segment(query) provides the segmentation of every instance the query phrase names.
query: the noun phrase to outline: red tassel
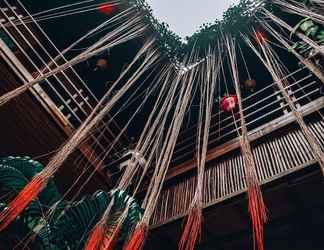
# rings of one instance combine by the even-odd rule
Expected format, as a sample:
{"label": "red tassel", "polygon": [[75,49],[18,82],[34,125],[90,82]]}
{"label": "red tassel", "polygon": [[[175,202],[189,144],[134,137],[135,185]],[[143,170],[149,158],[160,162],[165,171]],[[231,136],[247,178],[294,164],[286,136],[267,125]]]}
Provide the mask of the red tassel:
{"label": "red tassel", "polygon": [[148,230],[148,226],[146,224],[142,224],[138,226],[133,234],[131,239],[128,242],[124,250],[140,250],[143,248],[146,238]]}
{"label": "red tassel", "polygon": [[194,250],[195,247],[199,237],[200,239],[202,228],[201,230],[202,220],[202,212],[200,208],[193,208],[189,213],[187,221],[179,243],[179,250]]}
{"label": "red tassel", "polygon": [[33,200],[37,198],[38,194],[43,190],[47,183],[47,179],[41,175],[37,175],[30,181],[16,197],[14,200],[9,203],[7,208],[0,213],[0,231],[4,230],[7,226],[15,220],[19,215]]}
{"label": "red tassel", "polygon": [[100,246],[104,238],[105,232],[105,228],[103,224],[101,223],[100,223],[96,225],[87,241],[85,248],[85,250],[96,250],[100,249]]}
{"label": "red tassel", "polygon": [[262,196],[260,188],[258,185],[252,185],[248,190],[249,207],[249,211],[252,223],[253,229],[253,239],[254,249],[263,250],[264,250],[264,225],[267,221],[267,213],[265,205]]}

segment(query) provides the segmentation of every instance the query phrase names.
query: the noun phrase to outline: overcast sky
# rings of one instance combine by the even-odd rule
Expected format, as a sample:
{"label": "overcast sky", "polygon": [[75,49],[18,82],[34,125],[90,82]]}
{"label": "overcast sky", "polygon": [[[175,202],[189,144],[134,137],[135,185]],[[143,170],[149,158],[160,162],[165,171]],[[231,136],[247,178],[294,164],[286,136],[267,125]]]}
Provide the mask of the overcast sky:
{"label": "overcast sky", "polygon": [[213,22],[217,18],[221,18],[223,13],[231,4],[239,2],[239,0],[147,0],[153,9],[155,17],[162,21],[167,22],[172,30],[182,37],[189,36],[194,33],[198,29],[201,24],[208,22]]}

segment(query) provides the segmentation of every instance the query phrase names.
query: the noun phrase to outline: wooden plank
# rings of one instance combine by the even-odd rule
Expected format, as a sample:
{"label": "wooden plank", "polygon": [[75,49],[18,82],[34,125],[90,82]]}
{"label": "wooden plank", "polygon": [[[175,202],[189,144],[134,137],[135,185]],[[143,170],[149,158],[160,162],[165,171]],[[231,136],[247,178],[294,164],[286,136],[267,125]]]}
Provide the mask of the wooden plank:
{"label": "wooden plank", "polygon": [[[292,169],[287,170],[266,180],[261,182],[262,185],[269,183],[288,175],[292,173],[311,166],[315,166],[316,161],[314,160],[313,160],[306,163]],[[221,197],[218,199],[206,204],[205,203],[203,209],[214,206],[227,200],[246,192],[247,191],[246,189],[242,189],[237,192],[232,193],[228,195]],[[171,223],[182,218],[186,216],[186,214],[182,213],[169,218],[161,223],[155,225],[151,225],[149,229],[154,229]]]}

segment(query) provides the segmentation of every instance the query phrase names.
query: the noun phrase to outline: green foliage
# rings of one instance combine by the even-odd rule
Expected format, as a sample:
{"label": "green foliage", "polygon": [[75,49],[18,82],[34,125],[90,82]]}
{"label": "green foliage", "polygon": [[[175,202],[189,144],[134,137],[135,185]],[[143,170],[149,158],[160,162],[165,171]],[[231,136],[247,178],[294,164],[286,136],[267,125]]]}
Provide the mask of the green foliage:
{"label": "green foliage", "polygon": [[[324,43],[324,29],[323,25],[317,23],[310,18],[309,17],[303,19],[295,26],[293,31],[290,36],[293,38],[296,33],[299,32],[303,34],[312,40],[321,45],[323,45]],[[293,49],[305,57],[311,57],[315,55],[316,55],[316,50],[306,43],[306,42],[298,40],[300,41],[295,42],[289,51]],[[310,2],[306,0],[305,2],[305,0],[301,2],[308,8],[311,4]]]}
{"label": "green foliage", "polygon": [[168,24],[164,22],[160,22],[153,16],[152,12],[152,8],[147,4],[145,0],[124,0],[129,4],[136,7],[140,11],[143,18],[144,22],[150,25],[154,33],[158,35],[158,44],[163,54],[164,53],[172,60],[183,56],[185,52],[185,45],[182,41],[181,37],[180,37],[174,32],[170,29]]}
{"label": "green foliage", "polygon": [[[5,209],[7,203],[21,191],[33,176],[38,172],[36,170],[37,162],[30,162],[30,157],[9,157],[0,159],[0,182],[1,206],[0,210]],[[43,210],[39,199],[35,199],[26,209],[8,229],[1,235],[1,240],[9,242],[11,237],[18,238],[29,233],[38,225],[43,223]],[[39,231],[37,243],[35,243],[35,247],[42,249],[49,249],[49,235],[45,226],[42,230]]]}
{"label": "green foliage", "polygon": [[[43,165],[40,163],[31,159],[30,157],[26,156],[24,157],[10,157],[0,158],[0,163],[6,165],[14,167],[16,169],[22,173],[27,179],[27,180],[31,180],[35,175],[43,170]],[[59,193],[54,183],[53,179],[50,179],[46,187],[41,193],[39,197],[42,204],[47,204],[45,205],[50,206],[52,205],[61,198]]]}
{"label": "green foliage", "polygon": [[[34,232],[36,239],[33,243],[33,249],[83,249],[85,243],[91,230],[101,218],[110,203],[112,203],[112,209],[107,222],[107,227],[108,233],[112,233],[118,224],[119,219],[128,204],[130,205],[127,216],[122,226],[119,241],[121,242],[126,239],[131,231],[142,217],[143,211],[134,198],[130,196],[124,191],[116,189],[109,192],[99,191],[92,195],[85,196],[82,200],[74,202],[64,201],[56,188],[54,181],[52,179],[47,185],[38,198],[32,202],[24,212],[4,231],[0,237],[1,242],[10,242],[11,238],[22,240],[28,234]],[[35,175],[42,171],[43,166],[40,162],[35,161],[28,157],[7,157],[0,159],[0,211],[4,209],[8,203],[20,192]],[[50,212],[50,216],[46,217],[43,216]]]}
{"label": "green foliage", "polygon": [[193,47],[196,49],[205,50],[210,46],[212,47],[216,45],[216,41],[224,34],[230,34],[237,37],[241,33],[246,33],[250,31],[250,27],[256,23],[253,15],[255,5],[261,1],[259,0],[241,0],[239,4],[230,7],[223,15],[222,20],[216,20],[212,23],[206,23],[200,26],[199,30],[195,32],[192,36],[186,38],[185,44],[180,37],[172,31],[167,24],[163,22],[161,23],[153,16],[151,7],[143,0],[130,0],[129,3],[136,6],[143,14],[144,20],[152,26],[154,31],[159,37],[159,44],[163,52],[172,60],[182,59],[184,55],[189,54]]}

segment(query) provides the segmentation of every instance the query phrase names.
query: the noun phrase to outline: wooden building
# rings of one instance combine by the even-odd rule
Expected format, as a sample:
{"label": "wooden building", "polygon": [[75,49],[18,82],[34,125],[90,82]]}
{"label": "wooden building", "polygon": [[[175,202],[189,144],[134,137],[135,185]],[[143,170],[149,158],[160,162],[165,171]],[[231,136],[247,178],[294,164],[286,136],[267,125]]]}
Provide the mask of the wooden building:
{"label": "wooden building", "polygon": [[[269,78],[264,78],[265,82],[251,94],[244,96],[243,103],[248,132],[254,157],[257,164],[257,175],[262,185],[265,202],[269,211],[269,222],[265,227],[265,245],[267,250],[298,249],[322,250],[324,246],[321,235],[324,224],[324,201],[320,197],[324,190],[321,170],[310,147],[285,99]],[[84,80],[83,65],[69,68],[49,78],[18,98],[0,108],[0,135],[1,141],[0,156],[19,155],[27,155],[45,164],[91,113],[104,93]],[[204,250],[215,249],[225,250],[252,249],[252,236],[247,206],[245,171],[237,130],[239,119],[219,110],[214,112],[212,117],[205,175],[204,211],[203,234],[199,248]],[[65,63],[69,59],[64,57],[56,62],[55,57],[59,56],[65,45],[58,48],[51,38],[36,21],[13,27],[10,23],[31,15],[20,2],[12,1],[9,6],[1,2],[0,15],[1,32],[0,37],[0,95],[30,81],[55,66]],[[195,191],[196,179],[196,161],[195,157],[196,127],[191,125],[180,133],[166,178],[151,224],[151,229],[145,249],[177,249],[183,223]],[[81,174],[85,180],[89,177],[93,169],[98,169],[80,195],[91,194],[99,189],[110,190],[116,182],[115,171],[124,160],[125,148],[129,149],[133,137],[123,134],[119,142],[113,149],[113,157],[108,157],[103,161],[97,160],[104,156],[121,130],[124,122],[109,116],[113,121],[106,125],[105,120],[101,122],[100,128],[73,153],[55,177],[60,191],[64,193]],[[303,116],[311,133],[316,139],[322,150],[324,150],[324,96],[320,90],[323,84],[305,67],[298,67],[286,79],[289,84],[285,87]],[[109,60],[116,60],[117,69],[112,70],[112,82],[134,52],[125,51],[121,56],[110,56]],[[138,47],[143,41],[139,39],[122,45],[128,47]],[[82,180],[79,186],[75,186],[69,195],[77,194],[82,184]]]}

